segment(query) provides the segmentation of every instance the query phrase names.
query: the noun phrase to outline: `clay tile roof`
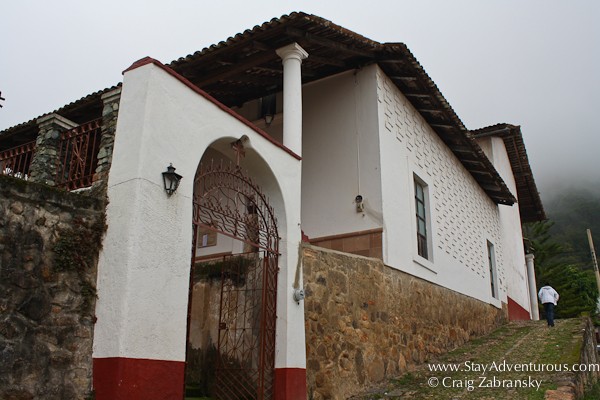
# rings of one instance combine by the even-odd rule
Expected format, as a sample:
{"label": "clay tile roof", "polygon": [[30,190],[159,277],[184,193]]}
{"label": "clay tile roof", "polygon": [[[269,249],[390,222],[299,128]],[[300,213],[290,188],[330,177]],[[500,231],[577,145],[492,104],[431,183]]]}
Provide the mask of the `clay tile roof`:
{"label": "clay tile roof", "polygon": [[[516,200],[500,176],[425,70],[403,43],[379,43],[335,24],[320,17],[300,12],[296,12],[268,21],[230,37],[226,40],[171,62],[168,66],[180,75],[228,107],[240,106],[247,101],[282,91],[283,85],[282,63],[274,50],[297,41],[310,55],[302,64],[302,81],[307,83],[346,71],[377,63],[452,151],[492,200],[500,204],[513,204]],[[77,104],[84,105],[86,97],[55,112],[67,111]],[[17,126],[0,133],[0,138],[8,132],[14,132]]]}
{"label": "clay tile roof", "polygon": [[43,116],[54,113],[58,114],[77,123],[84,123],[101,116],[102,106],[101,96],[105,93],[109,92],[121,86],[121,83],[116,85],[90,94],[72,102],[56,110],[48,112],[30,120],[6,129],[0,132],[0,139],[5,139],[13,136],[16,142],[19,142],[18,136],[27,136],[29,139],[30,134],[37,135],[38,130],[36,121]]}
{"label": "clay tile roof", "polygon": [[379,43],[335,24],[318,16],[296,12],[269,21],[231,37],[224,41],[174,61],[169,66],[220,101],[229,106],[240,106],[246,101],[281,91],[283,83],[281,62],[274,50],[294,42],[299,43],[310,55],[302,64],[303,84],[342,72],[372,64],[378,64],[449,147],[490,197],[499,204],[513,204],[516,200],[502,179],[438,88],[404,43]]}
{"label": "clay tile roof", "polygon": [[471,134],[476,138],[481,138],[491,136],[499,137],[503,139],[509,159],[517,188],[517,195],[521,220],[524,222],[532,222],[546,220],[546,215],[531,169],[526,151],[520,126],[513,125],[502,123],[472,131]]}

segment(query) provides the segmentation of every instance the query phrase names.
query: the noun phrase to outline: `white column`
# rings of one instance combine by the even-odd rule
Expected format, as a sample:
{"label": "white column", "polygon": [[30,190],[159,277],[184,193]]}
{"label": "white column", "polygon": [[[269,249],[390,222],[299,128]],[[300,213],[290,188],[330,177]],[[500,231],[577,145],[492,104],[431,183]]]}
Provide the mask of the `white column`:
{"label": "white column", "polygon": [[302,150],[302,91],[301,68],[302,60],[308,57],[308,53],[296,43],[291,44],[276,50],[276,53],[282,58],[284,74],[283,79],[283,144],[292,151],[301,156]]}
{"label": "white column", "polygon": [[530,299],[532,319],[535,320],[539,320],[539,313],[538,306],[537,291],[535,275],[534,264],[534,258],[535,258],[533,254],[526,254],[525,256],[526,260]]}

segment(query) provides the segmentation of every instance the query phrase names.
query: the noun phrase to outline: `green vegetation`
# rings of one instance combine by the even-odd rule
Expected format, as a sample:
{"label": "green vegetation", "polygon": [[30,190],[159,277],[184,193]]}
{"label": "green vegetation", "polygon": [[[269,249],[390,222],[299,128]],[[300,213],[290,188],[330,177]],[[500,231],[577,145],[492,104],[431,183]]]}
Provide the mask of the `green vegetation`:
{"label": "green vegetation", "polygon": [[595,400],[600,399],[600,382],[598,382],[594,385],[584,393],[584,396],[580,399],[583,400]]}
{"label": "green vegetation", "polygon": [[106,229],[105,217],[103,213],[102,216],[92,223],[79,219],[74,219],[72,223],[69,227],[57,230],[58,239],[53,248],[54,254],[54,265],[56,270],[60,272],[76,272],[79,278],[80,288],[80,293],[82,297],[82,302],[79,308],[80,312],[84,315],[89,314],[92,310],[96,294],[95,282],[91,282],[88,277],[90,269],[95,267],[97,257],[101,247],[102,237]]}

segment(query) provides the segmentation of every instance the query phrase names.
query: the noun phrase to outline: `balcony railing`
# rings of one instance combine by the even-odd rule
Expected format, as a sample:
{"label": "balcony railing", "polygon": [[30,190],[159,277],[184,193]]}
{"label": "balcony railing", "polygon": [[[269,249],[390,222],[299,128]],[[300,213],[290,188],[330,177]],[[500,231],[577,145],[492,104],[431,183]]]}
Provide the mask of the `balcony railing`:
{"label": "balcony railing", "polygon": [[27,180],[29,176],[29,170],[36,144],[35,140],[19,146],[5,150],[0,152],[0,174],[13,176],[19,178]]}
{"label": "balcony railing", "polygon": [[62,133],[58,151],[58,163],[55,184],[68,190],[72,190],[91,186],[93,181],[93,177],[97,164],[97,157],[100,143],[101,129],[101,119],[97,119],[81,125],[77,127]]}
{"label": "balcony railing", "polygon": [[[57,150],[58,156],[56,166],[46,166],[56,171],[54,178],[55,186],[71,190],[88,187],[92,185],[94,174],[97,167],[101,133],[101,118],[83,124],[61,134]],[[24,179],[28,179],[30,175],[30,168],[37,142],[33,141],[17,147],[5,150],[0,152],[0,173]]]}

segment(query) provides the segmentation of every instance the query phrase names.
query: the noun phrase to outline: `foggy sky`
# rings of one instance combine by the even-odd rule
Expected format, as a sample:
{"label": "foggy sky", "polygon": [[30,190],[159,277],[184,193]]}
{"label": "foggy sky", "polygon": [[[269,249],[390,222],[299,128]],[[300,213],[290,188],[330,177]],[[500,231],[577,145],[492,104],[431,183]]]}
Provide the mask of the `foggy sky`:
{"label": "foggy sky", "polygon": [[94,92],[114,85],[122,80],[121,72],[138,59],[148,55],[165,63],[189,54],[274,18],[295,11],[315,14],[376,41],[406,43],[467,127],[475,129],[502,122],[521,126],[533,171],[543,198],[551,191],[554,184],[586,180],[600,185],[600,133],[594,119],[599,114],[600,72],[600,2],[595,0],[548,1],[544,0],[444,0],[378,1],[370,2],[349,0],[341,1],[222,1],[106,0],[99,2],[75,0],[2,1],[0,8],[0,91],[5,99],[0,110],[0,130],[34,118]]}

